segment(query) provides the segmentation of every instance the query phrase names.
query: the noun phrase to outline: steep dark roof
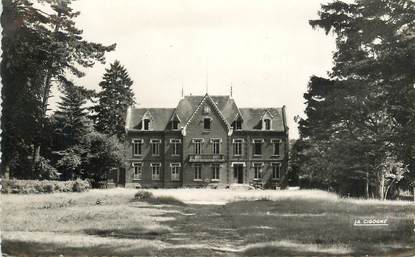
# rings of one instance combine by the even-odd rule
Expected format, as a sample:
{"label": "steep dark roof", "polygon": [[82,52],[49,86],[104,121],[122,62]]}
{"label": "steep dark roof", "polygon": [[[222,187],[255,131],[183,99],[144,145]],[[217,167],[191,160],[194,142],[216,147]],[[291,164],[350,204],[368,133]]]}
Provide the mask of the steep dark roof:
{"label": "steep dark roof", "polygon": [[127,119],[129,119],[126,124],[128,125],[128,129],[138,129],[139,124],[141,120],[147,111],[150,113],[153,118],[151,125],[152,129],[155,130],[159,131],[161,130],[165,130],[175,109],[176,108],[133,108],[132,110],[131,108],[131,112],[128,116],[127,114]]}
{"label": "steep dark roof", "polygon": [[261,119],[266,112],[268,111],[272,116],[271,128],[272,130],[281,131],[285,131],[284,127],[284,123],[283,112],[282,108],[240,108],[244,120],[242,124],[242,129],[245,130],[253,130],[258,126],[261,121]]}
{"label": "steep dark roof", "polygon": [[[138,129],[139,124],[144,115],[148,111],[154,120],[152,121],[151,126],[153,130],[165,130],[171,119],[174,114],[179,117],[182,126],[185,125],[201,102],[205,96],[186,96],[180,100],[176,108],[132,108],[127,116],[127,120],[126,125],[127,129]],[[282,108],[238,108],[234,100],[228,96],[210,96],[229,125],[233,122],[238,114],[242,117],[243,121],[242,130],[254,130],[259,125],[264,114],[268,111],[272,118],[272,130],[277,131],[285,131],[284,126],[284,113]]]}

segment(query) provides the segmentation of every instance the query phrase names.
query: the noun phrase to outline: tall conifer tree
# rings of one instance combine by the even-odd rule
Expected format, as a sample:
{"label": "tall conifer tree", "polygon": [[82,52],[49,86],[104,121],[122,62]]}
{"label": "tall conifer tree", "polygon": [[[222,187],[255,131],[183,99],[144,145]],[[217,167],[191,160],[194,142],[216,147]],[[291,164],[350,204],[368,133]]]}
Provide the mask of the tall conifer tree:
{"label": "tall conifer tree", "polygon": [[125,118],[128,107],[135,103],[134,94],[132,90],[133,81],[131,80],[127,71],[124,66],[121,65],[119,61],[115,61],[106,71],[100,84],[102,91],[98,93],[98,103],[95,107],[96,116],[95,117],[96,121],[95,126],[98,131],[110,135],[117,135],[118,138],[122,140],[125,132]]}

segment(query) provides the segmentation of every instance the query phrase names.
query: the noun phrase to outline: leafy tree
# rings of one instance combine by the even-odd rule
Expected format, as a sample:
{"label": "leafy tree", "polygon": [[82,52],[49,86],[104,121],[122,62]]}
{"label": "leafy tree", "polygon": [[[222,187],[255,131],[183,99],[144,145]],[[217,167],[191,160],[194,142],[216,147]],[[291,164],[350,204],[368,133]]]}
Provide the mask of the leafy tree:
{"label": "leafy tree", "polygon": [[58,103],[59,109],[54,113],[55,125],[55,132],[57,144],[53,153],[59,157],[56,163],[57,168],[61,171],[61,179],[73,179],[82,177],[84,174],[82,167],[87,150],[82,143],[87,133],[91,132],[92,128],[89,124],[85,107],[86,99],[93,95],[93,91],[87,90],[82,87],[75,86],[71,83],[67,83],[62,89],[61,103]]}
{"label": "leafy tree", "polygon": [[128,107],[135,103],[134,96],[131,86],[133,85],[133,81],[131,80],[125,67],[121,65],[119,61],[115,61],[106,71],[103,77],[103,81],[99,84],[102,89],[102,91],[97,94],[98,98],[98,103],[94,108],[96,115],[95,117],[96,121],[95,126],[97,131],[111,135],[117,135],[118,139],[123,139],[125,131],[125,117]]}
{"label": "leafy tree", "polygon": [[123,162],[123,146],[119,141],[116,136],[110,136],[97,132],[91,132],[84,137],[83,144],[87,150],[87,153],[83,169],[85,170],[85,177],[92,179],[96,183],[107,179],[109,175],[112,170],[118,168]]}
{"label": "leafy tree", "polygon": [[76,178],[85,178],[86,176],[85,171],[82,164],[86,162],[86,154],[88,150],[83,144],[78,144],[69,147],[63,150],[56,152],[60,158],[58,160],[56,164],[57,168],[61,171],[61,177],[64,181],[69,179],[72,180]]}
{"label": "leafy tree", "polygon": [[328,33],[332,30],[336,36],[337,50],[334,55],[334,65],[329,79],[312,77],[305,98],[307,102],[306,117],[299,122],[302,139],[321,149],[330,168],[330,182],[336,182],[336,178],[352,178],[356,177],[360,180],[366,179],[366,196],[370,185],[374,184],[378,198],[384,198],[384,183],[387,172],[380,168],[388,156],[392,155],[397,160],[412,165],[412,174],[414,161],[409,152],[415,141],[415,111],[414,90],[415,73],[413,69],[415,65],[415,4],[411,1],[393,0],[389,1],[361,0],[350,4],[338,1],[323,5],[319,14],[321,19],[309,21],[312,26],[322,28]]}
{"label": "leafy tree", "polygon": [[[78,16],[80,12],[74,12],[70,7],[71,1],[50,0],[38,2],[48,6],[49,13],[34,7],[30,1],[24,0],[2,0],[3,5],[2,22],[3,31],[2,46],[3,53],[1,66],[2,84],[2,120],[2,149],[9,154],[2,156],[2,163],[4,170],[8,170],[18,152],[21,160],[15,160],[15,163],[21,163],[28,159],[28,155],[32,155],[32,171],[40,159],[40,147],[46,135],[42,133],[47,121],[46,113],[52,86],[64,83],[69,75],[80,77],[85,74],[79,69],[90,67],[97,61],[104,63],[104,53],[114,49],[116,45],[106,46],[86,41],[82,37],[82,31],[75,27],[74,19]],[[32,130],[27,130],[28,126]]]}

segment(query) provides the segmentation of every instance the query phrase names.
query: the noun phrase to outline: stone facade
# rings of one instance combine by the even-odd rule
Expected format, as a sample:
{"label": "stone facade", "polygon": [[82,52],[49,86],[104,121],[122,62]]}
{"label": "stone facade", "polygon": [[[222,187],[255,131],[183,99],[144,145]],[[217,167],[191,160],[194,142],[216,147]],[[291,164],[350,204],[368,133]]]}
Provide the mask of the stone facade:
{"label": "stone facade", "polygon": [[128,110],[126,124],[127,139],[125,145],[126,162],[125,173],[121,180],[128,187],[151,187],[164,188],[187,187],[201,187],[214,184],[223,187],[233,183],[249,184],[272,188],[285,186],[288,160],[288,128],[286,124],[285,107],[279,108],[238,108],[234,100],[228,96],[186,96],[181,100],[176,108],[132,108]]}

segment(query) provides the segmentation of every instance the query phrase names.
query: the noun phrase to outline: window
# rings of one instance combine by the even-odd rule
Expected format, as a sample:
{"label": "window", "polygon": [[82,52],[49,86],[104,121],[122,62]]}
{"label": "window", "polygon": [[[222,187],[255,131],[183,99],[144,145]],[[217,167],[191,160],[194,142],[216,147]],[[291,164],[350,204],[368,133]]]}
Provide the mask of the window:
{"label": "window", "polygon": [[133,139],[133,155],[136,156],[142,155],[142,149],[143,139]]}
{"label": "window", "polygon": [[160,144],[161,140],[157,139],[151,139],[150,142],[151,140],[152,148],[152,155],[155,156],[159,156],[160,152]]}
{"label": "window", "polygon": [[175,156],[179,155],[181,140],[179,139],[171,139],[170,142],[172,145],[172,155]]}
{"label": "window", "polygon": [[194,154],[198,154],[197,155],[201,154],[201,149],[202,141],[204,140],[200,139],[195,139],[193,140],[194,150]]}
{"label": "window", "polygon": [[242,149],[243,139],[234,139],[234,155],[242,155]]}
{"label": "window", "polygon": [[241,130],[242,128],[242,119],[239,118],[233,122],[232,126],[234,130]]}
{"label": "window", "polygon": [[219,178],[220,166],[217,164],[213,164],[212,167],[212,180],[219,180]]}
{"label": "window", "polygon": [[144,127],[143,125],[144,130],[149,130],[150,126],[150,119],[144,119],[143,121]]}
{"label": "window", "polygon": [[273,146],[273,155],[275,156],[279,156],[280,154],[280,140],[276,139],[272,139],[274,140],[271,140],[271,142]]}
{"label": "window", "polygon": [[206,130],[210,130],[211,128],[211,118],[204,118],[204,129]]}
{"label": "window", "polygon": [[279,179],[280,177],[280,163],[273,163],[272,166],[272,179]]}
{"label": "window", "polygon": [[201,174],[201,170],[202,168],[200,164],[198,164],[194,166],[194,180],[201,180],[202,178]]}
{"label": "window", "polygon": [[240,119],[239,118],[236,122],[235,130],[236,129],[237,130],[241,130],[242,128],[242,120]]}
{"label": "window", "polygon": [[174,181],[179,181],[180,179],[180,170],[181,164],[179,163],[171,163],[171,180]]}
{"label": "window", "polygon": [[271,128],[271,120],[270,119],[266,119],[264,120],[265,130],[270,130]]}
{"label": "window", "polygon": [[212,139],[211,141],[213,145],[213,154],[220,154],[220,139]]}
{"label": "window", "polygon": [[178,129],[179,121],[175,120],[173,120],[172,123],[172,128],[173,130],[177,130]]}
{"label": "window", "polygon": [[133,166],[134,171],[133,175],[133,179],[136,180],[141,180],[142,178],[142,163],[134,163],[132,164]]}
{"label": "window", "polygon": [[260,163],[255,163],[254,166],[254,179],[261,179],[262,168],[262,164]]}
{"label": "window", "polygon": [[262,155],[262,144],[263,140],[254,140],[254,155]]}
{"label": "window", "polygon": [[153,163],[151,164],[152,172],[152,180],[160,180],[160,165],[161,167],[160,163]]}

